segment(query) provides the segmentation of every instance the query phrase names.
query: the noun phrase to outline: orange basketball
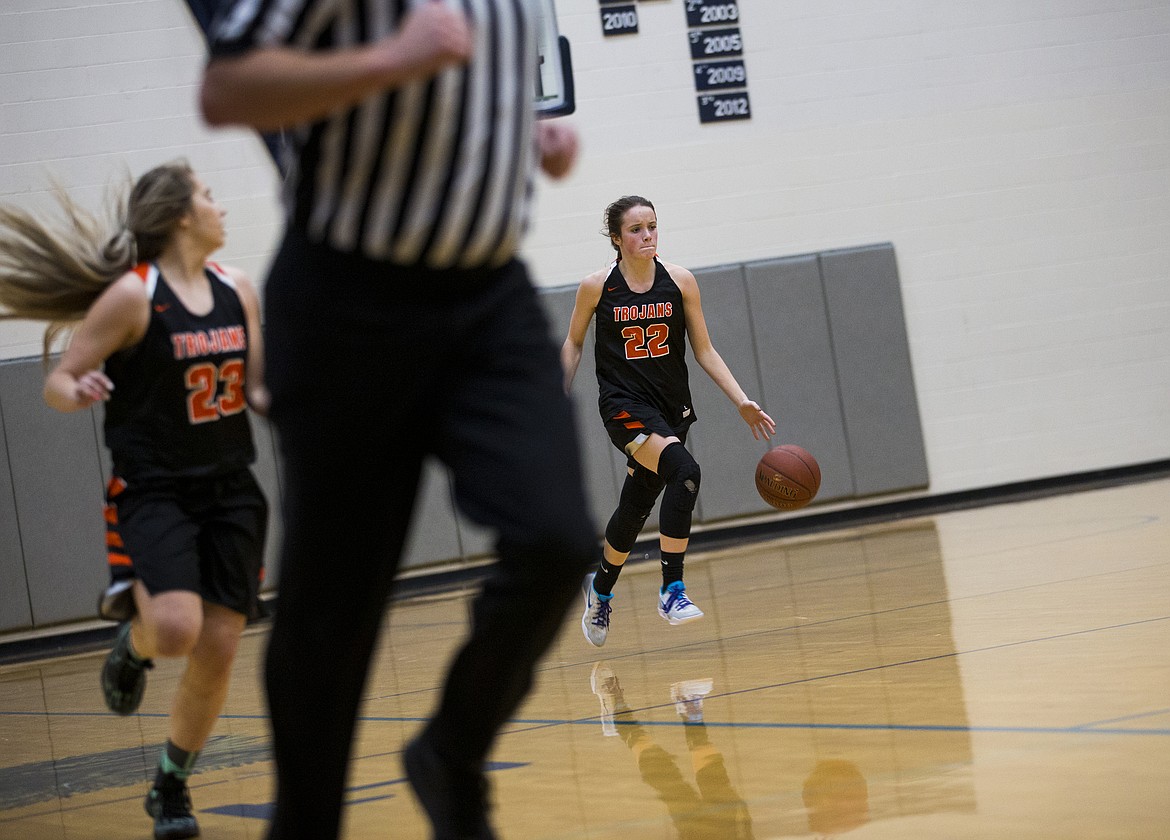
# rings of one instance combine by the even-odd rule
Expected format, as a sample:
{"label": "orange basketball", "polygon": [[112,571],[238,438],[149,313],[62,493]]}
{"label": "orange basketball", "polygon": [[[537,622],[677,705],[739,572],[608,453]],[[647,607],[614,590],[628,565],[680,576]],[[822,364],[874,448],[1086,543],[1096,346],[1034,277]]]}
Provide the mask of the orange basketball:
{"label": "orange basketball", "polygon": [[810,503],[819,490],[821,474],[818,462],[808,451],[794,444],[783,444],[770,449],[758,462],[755,473],[755,482],[758,493],[765,502],[776,509],[786,511],[798,509]]}

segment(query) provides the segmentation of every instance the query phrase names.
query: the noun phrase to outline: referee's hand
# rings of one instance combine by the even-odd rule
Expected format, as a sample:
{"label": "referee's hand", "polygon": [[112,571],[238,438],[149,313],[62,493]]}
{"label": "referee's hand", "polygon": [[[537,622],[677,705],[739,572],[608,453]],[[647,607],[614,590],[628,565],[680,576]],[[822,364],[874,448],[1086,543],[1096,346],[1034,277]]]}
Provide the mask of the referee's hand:
{"label": "referee's hand", "polygon": [[433,0],[408,13],[401,28],[383,42],[386,49],[395,51],[406,75],[416,79],[430,78],[447,67],[466,63],[472,57],[474,45],[470,23],[462,12],[438,0]]}
{"label": "referee's hand", "polygon": [[537,144],[541,168],[546,174],[555,179],[563,178],[571,171],[577,159],[579,143],[577,132],[573,127],[554,119],[550,121],[538,121],[537,126]]}

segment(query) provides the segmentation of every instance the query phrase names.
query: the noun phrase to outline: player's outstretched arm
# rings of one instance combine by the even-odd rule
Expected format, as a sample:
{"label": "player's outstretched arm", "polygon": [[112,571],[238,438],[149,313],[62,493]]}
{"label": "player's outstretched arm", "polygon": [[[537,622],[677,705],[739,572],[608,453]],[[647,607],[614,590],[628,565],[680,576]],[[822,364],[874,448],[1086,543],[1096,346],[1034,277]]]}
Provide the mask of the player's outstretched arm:
{"label": "player's outstretched arm", "polygon": [[750,399],[743,390],[722,357],[713,346],[702,310],[701,299],[697,282],[691,272],[679,266],[663,262],[683,294],[688,337],[695,360],[720,388],[735,406],[757,440],[769,438],[775,432],[775,424],[756,402]]}

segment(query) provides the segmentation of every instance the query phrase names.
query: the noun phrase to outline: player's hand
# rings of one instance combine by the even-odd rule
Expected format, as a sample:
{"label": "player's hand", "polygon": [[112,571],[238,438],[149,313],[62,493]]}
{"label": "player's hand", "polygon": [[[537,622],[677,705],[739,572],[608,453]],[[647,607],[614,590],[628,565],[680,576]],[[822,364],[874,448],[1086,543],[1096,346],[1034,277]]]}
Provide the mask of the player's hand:
{"label": "player's hand", "polygon": [[542,170],[552,178],[559,179],[565,176],[574,166],[578,153],[579,144],[577,132],[573,127],[555,119],[550,121],[537,121],[537,146]]}
{"label": "player's hand", "polygon": [[755,440],[768,439],[775,433],[775,424],[771,417],[766,413],[762,409],[756,402],[750,400],[738,406],[741,416],[751,429]]}
{"label": "player's hand", "polygon": [[83,374],[77,379],[73,395],[76,402],[83,408],[98,402],[108,401],[114,388],[112,381],[100,370],[92,370]]}
{"label": "player's hand", "polygon": [[406,68],[406,77],[418,79],[430,78],[448,67],[468,63],[474,51],[473,33],[467,17],[460,11],[436,0],[422,5],[407,14],[398,32],[382,41],[380,47],[394,54],[394,58]]}

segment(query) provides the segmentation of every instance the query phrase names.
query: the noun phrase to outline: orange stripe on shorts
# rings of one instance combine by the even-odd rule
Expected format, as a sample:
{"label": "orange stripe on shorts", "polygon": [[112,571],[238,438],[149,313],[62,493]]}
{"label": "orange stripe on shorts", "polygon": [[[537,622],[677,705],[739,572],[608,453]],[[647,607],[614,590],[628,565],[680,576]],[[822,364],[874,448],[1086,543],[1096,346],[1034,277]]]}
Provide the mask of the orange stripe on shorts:
{"label": "orange stripe on shorts", "polygon": [[107,555],[107,561],[110,566],[128,567],[132,566],[131,558],[126,554],[119,552],[110,551]]}

